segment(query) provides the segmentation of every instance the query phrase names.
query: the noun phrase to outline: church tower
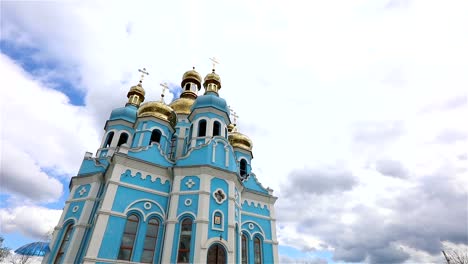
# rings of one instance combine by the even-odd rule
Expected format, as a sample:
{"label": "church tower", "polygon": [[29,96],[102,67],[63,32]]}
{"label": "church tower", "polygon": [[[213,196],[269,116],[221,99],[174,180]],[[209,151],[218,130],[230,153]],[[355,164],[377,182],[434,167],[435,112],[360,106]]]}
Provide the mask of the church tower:
{"label": "church tower", "polygon": [[[78,173],[70,182],[70,193],[50,244],[50,253],[43,259],[43,263],[273,263],[279,263],[277,244],[274,205],[277,198],[272,195],[272,190],[261,185],[252,169],[252,140],[238,131],[225,100],[220,97],[221,80],[214,68],[203,80],[195,68],[183,74],[181,86],[183,90],[179,98],[167,105],[162,92],[160,100],[144,102],[145,94],[142,83],[146,70],[140,70],[142,77],[138,84],[130,88],[126,105],[113,110],[105,125],[103,138],[95,156],[87,151]],[[203,85],[204,95],[198,95]]]}

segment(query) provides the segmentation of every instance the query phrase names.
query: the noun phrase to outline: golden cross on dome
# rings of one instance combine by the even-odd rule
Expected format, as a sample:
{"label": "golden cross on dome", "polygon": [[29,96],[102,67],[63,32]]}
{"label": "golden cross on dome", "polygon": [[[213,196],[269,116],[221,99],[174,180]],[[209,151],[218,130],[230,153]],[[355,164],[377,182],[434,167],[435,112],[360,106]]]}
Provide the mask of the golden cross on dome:
{"label": "golden cross on dome", "polygon": [[164,99],[163,101],[165,94],[165,90],[169,88],[168,84],[165,82],[160,84],[163,88],[162,89],[161,98],[161,102],[164,102]]}
{"label": "golden cross on dome", "polygon": [[210,58],[211,62],[212,60],[213,66],[213,71],[215,69],[215,65],[220,63],[219,62],[215,57]]}
{"label": "golden cross on dome", "polygon": [[233,118],[233,124],[237,124],[237,118],[239,117],[235,111],[229,106],[230,114]]}
{"label": "golden cross on dome", "polygon": [[141,78],[140,76],[140,81],[138,82],[142,83],[143,80],[145,75],[149,75],[149,74],[146,70],[146,68],[142,68],[144,69],[138,69],[138,71],[142,73]]}

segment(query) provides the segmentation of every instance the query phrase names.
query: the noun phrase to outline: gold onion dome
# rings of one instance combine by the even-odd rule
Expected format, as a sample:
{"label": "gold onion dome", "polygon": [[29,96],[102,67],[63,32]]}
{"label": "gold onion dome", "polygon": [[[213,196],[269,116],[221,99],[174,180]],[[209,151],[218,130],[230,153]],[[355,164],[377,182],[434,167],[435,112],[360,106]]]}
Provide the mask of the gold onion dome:
{"label": "gold onion dome", "polygon": [[140,81],[140,83],[139,84],[131,87],[127,95],[127,97],[128,97],[134,94],[137,94],[141,96],[142,101],[144,101],[145,91],[142,86]]}
{"label": "gold onion dome", "polygon": [[158,101],[152,101],[142,104],[138,110],[138,117],[154,117],[167,122],[173,127],[175,127],[176,123],[176,115],[173,109],[169,106],[162,102]]}
{"label": "gold onion dome", "polygon": [[185,88],[186,84],[191,82],[197,85],[197,90],[201,90],[201,84],[202,78],[199,73],[195,70],[194,66],[193,69],[188,71],[183,74],[181,85],[183,91],[178,99],[174,100],[170,105],[174,111],[178,114],[182,114],[189,115],[191,112],[191,108],[197,97],[196,90],[190,89]]}
{"label": "gold onion dome", "polygon": [[198,89],[202,88],[201,87],[202,78],[199,73],[195,70],[195,67],[192,68],[194,69],[185,72],[183,75],[181,86],[183,88],[187,82],[192,82],[198,85]]}
{"label": "gold onion dome", "polygon": [[230,143],[233,148],[240,148],[248,151],[252,151],[253,145],[252,141],[245,135],[237,131],[234,124],[230,124],[228,127],[229,135],[228,139]]}
{"label": "gold onion dome", "polygon": [[207,74],[204,79],[204,87],[207,88],[208,84],[214,84],[216,85],[218,90],[221,88],[221,80],[219,75],[215,73],[215,69],[213,69],[211,73]]}
{"label": "gold onion dome", "polygon": [[191,112],[191,108],[195,101],[195,99],[194,98],[186,97],[187,98],[182,97],[174,101],[170,104],[170,107],[178,114],[182,114],[189,115]]}

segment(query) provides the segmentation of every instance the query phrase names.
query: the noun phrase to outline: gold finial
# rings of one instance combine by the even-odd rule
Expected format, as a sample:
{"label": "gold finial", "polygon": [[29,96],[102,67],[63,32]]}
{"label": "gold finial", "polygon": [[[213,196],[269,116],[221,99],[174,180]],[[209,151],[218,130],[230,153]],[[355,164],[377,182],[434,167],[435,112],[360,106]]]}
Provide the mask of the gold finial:
{"label": "gold finial", "polygon": [[163,88],[162,89],[161,98],[161,102],[165,103],[164,102],[165,90],[169,88],[167,83],[165,82],[160,84]]}
{"label": "gold finial", "polygon": [[139,83],[141,84],[143,80],[145,75],[149,75],[149,74],[146,70],[146,68],[142,68],[144,69],[139,69],[137,70],[143,74],[141,75]]}
{"label": "gold finial", "polygon": [[236,124],[237,124],[237,118],[239,117],[235,111],[229,106],[230,114],[231,115],[233,119],[233,123]]}
{"label": "gold finial", "polygon": [[216,64],[219,64],[219,61],[214,57],[210,58],[209,58],[212,62],[213,66],[212,67],[213,72],[214,72]]}

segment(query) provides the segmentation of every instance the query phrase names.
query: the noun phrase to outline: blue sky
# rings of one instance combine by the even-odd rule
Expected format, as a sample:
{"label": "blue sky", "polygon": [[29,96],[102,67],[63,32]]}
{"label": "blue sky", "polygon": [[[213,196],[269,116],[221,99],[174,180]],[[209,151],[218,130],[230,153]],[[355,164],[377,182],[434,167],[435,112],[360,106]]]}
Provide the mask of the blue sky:
{"label": "blue sky", "polygon": [[[146,67],[150,73],[144,83],[148,100],[159,99],[162,81],[176,88],[184,72],[194,66],[203,75],[211,71],[210,57],[216,56],[221,62],[216,68],[224,83],[220,93],[239,115],[238,128],[254,141],[254,170],[263,184],[271,187],[279,198],[276,207],[280,253],[283,263],[369,262],[416,263],[441,262],[440,249],[445,246],[462,247],[468,245],[466,214],[468,129],[463,126],[467,111],[468,63],[468,5],[467,1],[397,0],[356,1],[332,0],[311,2],[251,1],[222,2],[216,1],[160,3],[145,2],[131,5],[124,2],[10,2],[2,3],[0,68],[4,82],[1,101],[2,111],[0,217],[1,231],[7,246],[14,248],[33,241],[55,226],[68,193],[68,181],[77,172],[85,151],[96,151],[102,136],[104,123],[112,109],[125,105],[127,90],[139,80],[138,68]],[[166,93],[166,102],[173,100],[175,93]]]}

